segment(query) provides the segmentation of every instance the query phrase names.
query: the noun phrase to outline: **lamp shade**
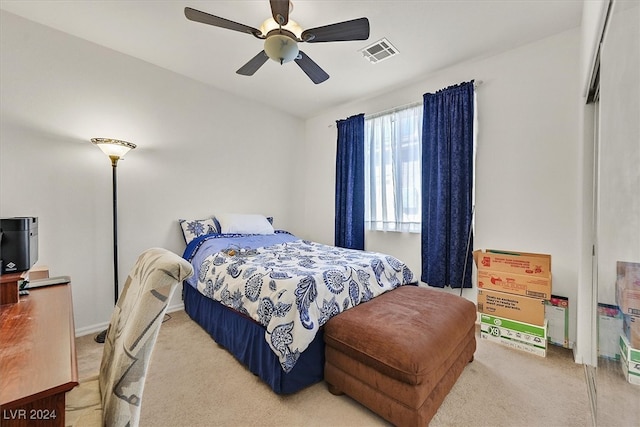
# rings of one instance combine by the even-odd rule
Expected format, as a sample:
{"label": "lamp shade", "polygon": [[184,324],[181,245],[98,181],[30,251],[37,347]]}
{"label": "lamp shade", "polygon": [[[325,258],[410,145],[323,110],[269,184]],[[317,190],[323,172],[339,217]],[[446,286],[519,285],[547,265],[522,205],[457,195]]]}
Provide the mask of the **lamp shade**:
{"label": "lamp shade", "polygon": [[92,138],[91,142],[99,147],[105,154],[111,158],[122,159],[126,153],[132,149],[136,148],[135,144],[125,141],[115,139],[101,138]]}
{"label": "lamp shade", "polygon": [[282,64],[293,60],[298,56],[299,50],[296,41],[286,35],[275,34],[270,36],[265,40],[264,47],[265,52],[269,58]]}

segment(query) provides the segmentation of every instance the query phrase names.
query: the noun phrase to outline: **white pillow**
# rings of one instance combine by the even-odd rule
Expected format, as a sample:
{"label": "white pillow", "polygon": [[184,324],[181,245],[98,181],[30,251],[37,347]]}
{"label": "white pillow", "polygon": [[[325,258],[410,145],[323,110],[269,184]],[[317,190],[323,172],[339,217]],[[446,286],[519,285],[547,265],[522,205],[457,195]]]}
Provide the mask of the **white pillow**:
{"label": "white pillow", "polygon": [[253,234],[274,234],[274,229],[265,216],[257,214],[223,214],[215,216],[220,225],[220,233],[226,233]]}

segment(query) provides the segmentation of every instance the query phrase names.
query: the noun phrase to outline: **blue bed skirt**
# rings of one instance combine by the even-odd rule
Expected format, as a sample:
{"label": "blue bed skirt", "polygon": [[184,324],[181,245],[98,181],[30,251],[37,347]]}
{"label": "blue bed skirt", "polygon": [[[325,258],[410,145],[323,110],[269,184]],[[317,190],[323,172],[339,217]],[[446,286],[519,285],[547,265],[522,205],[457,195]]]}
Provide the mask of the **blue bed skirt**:
{"label": "blue bed skirt", "polygon": [[214,340],[229,351],[244,365],[253,373],[261,378],[276,394],[290,394],[323,380],[324,372],[324,352],[323,329],[320,330],[310,345],[300,356],[294,367],[289,373],[285,373],[282,369],[278,358],[265,340],[265,328],[253,320],[231,309],[216,301],[206,297],[188,284],[183,283],[183,295],[185,310],[190,317],[211,335]]}

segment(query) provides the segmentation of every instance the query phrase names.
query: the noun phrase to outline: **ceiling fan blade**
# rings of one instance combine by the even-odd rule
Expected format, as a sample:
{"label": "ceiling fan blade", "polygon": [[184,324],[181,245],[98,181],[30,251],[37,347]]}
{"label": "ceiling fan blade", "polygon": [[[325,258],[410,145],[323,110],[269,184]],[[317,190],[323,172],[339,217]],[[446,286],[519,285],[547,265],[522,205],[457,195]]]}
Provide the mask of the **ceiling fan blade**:
{"label": "ceiling fan blade", "polygon": [[266,54],[264,50],[260,52],[244,65],[239,69],[235,72],[238,74],[247,76],[251,76],[268,60],[268,56]]}
{"label": "ceiling fan blade", "polygon": [[185,7],[184,12],[187,19],[193,21],[218,27],[251,34],[259,38],[262,34],[258,29],[223,18],[212,15],[189,7]]}
{"label": "ceiling fan blade", "polygon": [[270,4],[272,12],[272,16],[275,21],[282,26],[286,25],[288,22],[288,18],[290,5],[289,4],[289,0],[270,0]]}
{"label": "ceiling fan blade", "polygon": [[352,20],[337,23],[315,28],[305,30],[301,36],[302,40],[309,43],[341,41],[364,40],[368,39],[370,30],[369,27],[369,22],[367,18],[360,18]]}
{"label": "ceiling fan blade", "polygon": [[301,50],[299,53],[299,58],[295,59],[295,61],[298,65],[312,81],[316,84],[322,83],[328,79],[329,75],[312,60],[303,52]]}

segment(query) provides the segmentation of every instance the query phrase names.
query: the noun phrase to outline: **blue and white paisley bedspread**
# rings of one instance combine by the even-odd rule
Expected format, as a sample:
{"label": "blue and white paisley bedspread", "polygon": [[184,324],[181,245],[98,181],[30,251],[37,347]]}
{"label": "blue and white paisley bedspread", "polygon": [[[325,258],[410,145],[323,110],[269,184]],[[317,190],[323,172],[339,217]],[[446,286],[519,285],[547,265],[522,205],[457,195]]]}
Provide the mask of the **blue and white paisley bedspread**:
{"label": "blue and white paisley bedspread", "polygon": [[340,248],[303,240],[293,240],[258,248],[255,255],[243,256],[230,256],[221,251],[208,255],[198,266],[194,263],[197,273],[197,288],[201,293],[254,319],[266,328],[265,339],[278,358],[284,371],[290,372],[300,355],[311,343],[320,327],[333,316],[358,304],[399,286],[414,283],[414,275],[406,265],[394,257],[385,254]]}

